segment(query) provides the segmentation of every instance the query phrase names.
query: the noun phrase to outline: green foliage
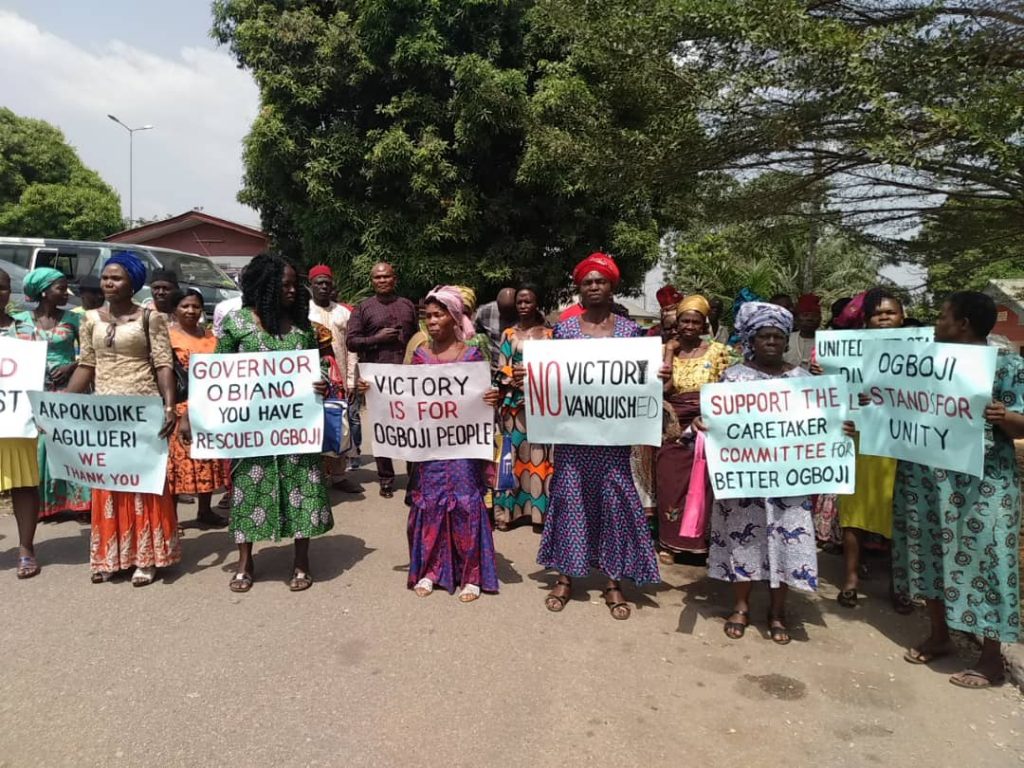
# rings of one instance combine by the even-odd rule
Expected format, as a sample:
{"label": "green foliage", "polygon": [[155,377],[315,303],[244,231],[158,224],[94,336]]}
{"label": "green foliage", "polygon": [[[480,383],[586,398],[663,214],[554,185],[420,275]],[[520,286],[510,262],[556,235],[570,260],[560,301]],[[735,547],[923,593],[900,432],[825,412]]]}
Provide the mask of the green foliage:
{"label": "green foliage", "polygon": [[[605,40],[579,3],[536,3],[529,0],[341,0],[268,3],[261,0],[222,0],[214,3],[215,35],[253,75],[260,89],[262,108],[245,142],[246,174],[240,200],[261,210],[263,224],[279,249],[310,262],[320,260],[365,274],[375,260],[396,263],[405,292],[417,294],[440,282],[466,282],[484,291],[528,277],[552,294],[565,293],[572,264],[598,248],[615,253],[624,271],[624,289],[636,288],[657,257],[660,232],[656,217],[660,191],[645,174],[663,124],[681,113],[690,127],[696,120],[667,77],[671,63],[660,62],[662,79],[633,80],[614,51],[629,35],[628,28]],[[619,2],[620,10],[639,4]]]}
{"label": "green foliage", "polygon": [[20,117],[7,108],[0,108],[0,233],[13,236],[98,240],[122,228],[119,197],[94,171],[85,167],[59,130],[43,121]]}

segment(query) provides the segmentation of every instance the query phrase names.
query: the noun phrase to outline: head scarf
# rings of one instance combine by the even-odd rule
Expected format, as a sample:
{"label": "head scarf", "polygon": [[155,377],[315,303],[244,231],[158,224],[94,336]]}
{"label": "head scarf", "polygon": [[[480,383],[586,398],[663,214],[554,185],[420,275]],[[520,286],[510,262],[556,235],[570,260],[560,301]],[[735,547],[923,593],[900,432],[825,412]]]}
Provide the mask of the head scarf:
{"label": "head scarf", "polygon": [[475,291],[467,286],[459,285],[455,287],[462,297],[465,313],[467,315],[473,315],[477,306],[477,299]]}
{"label": "head scarf", "polygon": [[613,288],[617,286],[621,277],[620,270],[612,257],[603,253],[595,252],[577,264],[573,271],[572,276],[574,282],[579,286],[587,274],[596,271],[608,279],[611,283]]}
{"label": "head scarf", "polygon": [[684,297],[682,293],[677,290],[673,285],[667,285],[656,291],[656,298],[661,309],[665,309],[678,304]]}
{"label": "head scarf", "polygon": [[808,293],[800,296],[797,301],[795,309],[797,314],[801,314],[820,313],[821,309],[821,300],[816,294]]}
{"label": "head scarf", "polygon": [[472,322],[466,315],[462,296],[457,287],[453,286],[437,286],[425,298],[425,302],[436,302],[445,307],[455,322],[455,334],[457,339],[464,340],[475,336],[475,329]]}
{"label": "head scarf", "polygon": [[761,298],[749,288],[743,287],[734,300],[732,307],[732,315],[734,319],[734,329],[728,340],[729,346],[734,346],[742,341],[742,339],[738,331],[735,327],[735,318],[737,318],[740,310],[744,304],[751,302],[760,302]]}
{"label": "head scarf", "polygon": [[38,301],[41,297],[43,292],[56,282],[66,277],[63,273],[55,269],[48,267],[38,267],[27,274],[23,280],[23,291],[26,297],[32,301]]}
{"label": "head scarf", "polygon": [[678,302],[676,309],[678,314],[689,311],[694,311],[699,313],[707,319],[710,312],[710,305],[707,299],[701,295],[697,294],[693,294],[684,298]]}
{"label": "head scarf", "polygon": [[865,324],[864,309],[864,303],[867,292],[865,291],[857,295],[850,301],[839,315],[833,319],[833,325],[837,328],[847,330],[853,330],[863,328]]}
{"label": "head scarf", "polygon": [[792,333],[793,323],[793,316],[788,310],[777,305],[763,302],[747,302],[741,307],[735,318],[735,329],[744,345],[744,357],[749,360],[753,357],[753,338],[758,331],[764,328],[775,328],[780,330],[788,336]]}
{"label": "head scarf", "polygon": [[333,273],[330,267],[322,263],[311,268],[308,273],[308,279],[311,281],[316,278],[321,276],[325,276],[329,278],[333,281]]}
{"label": "head scarf", "polygon": [[132,252],[128,251],[120,251],[107,260],[106,265],[118,265],[125,271],[129,278],[133,289],[133,293],[137,292],[145,285],[146,275],[146,268],[142,260]]}

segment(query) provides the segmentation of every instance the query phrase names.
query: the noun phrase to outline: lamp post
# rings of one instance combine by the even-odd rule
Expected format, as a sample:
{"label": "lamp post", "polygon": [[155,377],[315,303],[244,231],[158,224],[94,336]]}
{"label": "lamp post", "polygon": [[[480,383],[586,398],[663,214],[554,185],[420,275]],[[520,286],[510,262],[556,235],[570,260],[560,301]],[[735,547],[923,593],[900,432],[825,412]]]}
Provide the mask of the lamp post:
{"label": "lamp post", "polygon": [[131,128],[112,114],[107,114],[108,118],[115,122],[127,131],[129,135],[129,229],[133,224],[134,220],[133,211],[133,138],[135,132],[154,129],[153,125],[146,125],[135,128]]}

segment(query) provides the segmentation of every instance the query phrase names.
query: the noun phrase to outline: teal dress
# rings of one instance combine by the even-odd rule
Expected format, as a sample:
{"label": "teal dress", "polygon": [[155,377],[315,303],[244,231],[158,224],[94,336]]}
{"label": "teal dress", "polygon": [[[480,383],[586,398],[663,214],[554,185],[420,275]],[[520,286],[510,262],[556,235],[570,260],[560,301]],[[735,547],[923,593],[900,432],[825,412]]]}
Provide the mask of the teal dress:
{"label": "teal dress", "polygon": [[[91,513],[91,489],[52,476],[46,461],[46,440],[39,440],[37,449],[40,475],[40,519],[47,518],[62,512]],[[52,376],[53,370],[76,362],[79,328],[83,314],[65,310],[54,328],[47,330],[40,329],[31,313],[25,313],[26,319],[33,324],[35,339],[47,341],[47,373],[45,385],[46,391],[55,391],[62,388],[55,385]]]}
{"label": "teal dress", "polygon": [[[894,493],[893,548],[893,576],[897,592],[913,597],[943,600],[948,627],[1007,643],[1017,642],[1020,636],[1019,573],[1020,491],[1014,444],[1002,431],[986,424],[984,474],[983,478],[903,461],[899,462]],[[1024,413],[1024,360],[1019,355],[999,352],[992,399],[1003,402],[1009,412]]]}
{"label": "teal dress", "polygon": [[[321,463],[321,453],[246,458],[233,460],[230,525],[229,530],[235,542],[240,544],[268,540],[311,538],[328,532],[334,525]],[[296,327],[282,337],[275,337],[263,330],[250,308],[243,308],[228,315],[223,321],[222,334],[216,346],[216,353],[264,352],[290,350],[319,349],[314,331]]]}

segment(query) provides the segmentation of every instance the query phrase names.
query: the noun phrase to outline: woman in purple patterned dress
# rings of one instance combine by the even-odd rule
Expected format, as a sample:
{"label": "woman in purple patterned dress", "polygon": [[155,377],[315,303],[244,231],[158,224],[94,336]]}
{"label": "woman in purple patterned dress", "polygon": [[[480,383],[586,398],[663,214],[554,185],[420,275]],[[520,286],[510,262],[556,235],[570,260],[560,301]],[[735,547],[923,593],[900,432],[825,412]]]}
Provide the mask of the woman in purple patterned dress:
{"label": "woman in purple patterned dress", "polygon": [[[607,574],[608,581],[602,593],[613,619],[628,620],[630,612],[619,581],[626,577],[639,585],[660,581],[655,552],[640,499],[632,478],[629,446],[562,445],[555,445],[549,510],[545,523],[538,559],[539,564],[559,572],[555,585],[544,601],[547,609],[557,613],[565,607],[572,594],[572,577],[586,577],[593,567]],[[642,336],[642,330],[630,320],[612,313],[613,290],[619,279],[619,268],[608,255],[596,253],[581,262],[574,270],[573,278],[579,289],[583,312],[556,325],[553,339],[573,339]]]}
{"label": "woman in purple patterned dress", "polygon": [[[417,481],[412,491],[408,527],[410,558],[408,585],[419,597],[427,597],[437,585],[451,593],[460,586],[459,601],[471,602],[479,598],[481,592],[497,593],[499,588],[496,570],[493,540],[484,499],[487,489],[484,472],[486,462],[466,458],[417,462]],[[413,365],[477,362],[487,364],[480,350],[464,343],[476,333],[464,312],[463,300],[456,288],[444,286],[434,290],[425,298],[426,324],[431,343],[416,350],[412,359]],[[498,392],[490,389],[483,399],[493,407],[498,403]]]}

